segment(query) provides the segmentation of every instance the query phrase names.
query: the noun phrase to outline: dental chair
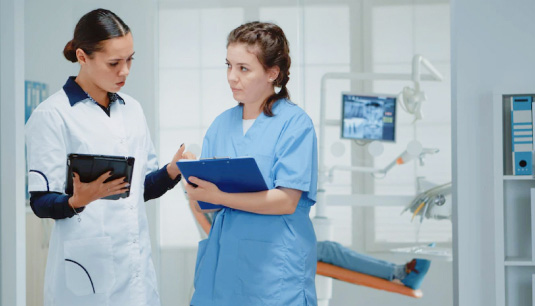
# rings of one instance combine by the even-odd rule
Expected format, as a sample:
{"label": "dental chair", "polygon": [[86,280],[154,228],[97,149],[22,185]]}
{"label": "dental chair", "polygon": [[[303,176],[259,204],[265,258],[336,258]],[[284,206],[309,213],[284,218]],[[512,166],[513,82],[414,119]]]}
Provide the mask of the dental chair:
{"label": "dental chair", "polygon": [[[420,298],[424,295],[421,290],[414,290],[401,284],[376,277],[364,274],[322,262],[318,262],[316,274],[358,285],[400,294],[414,298]],[[195,209],[190,201],[188,201],[190,206],[191,211],[197,222],[197,224],[203,234],[207,236],[209,234],[211,226],[211,222],[207,219],[205,215]]]}

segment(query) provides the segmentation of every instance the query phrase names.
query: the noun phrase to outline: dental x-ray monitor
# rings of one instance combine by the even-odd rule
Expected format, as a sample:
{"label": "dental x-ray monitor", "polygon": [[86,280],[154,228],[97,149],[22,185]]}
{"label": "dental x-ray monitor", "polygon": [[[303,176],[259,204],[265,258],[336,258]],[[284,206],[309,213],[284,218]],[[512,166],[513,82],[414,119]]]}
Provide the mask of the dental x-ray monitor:
{"label": "dental x-ray monitor", "polygon": [[342,116],[343,120],[341,126],[341,137],[347,139],[354,139],[368,141],[376,140],[381,141],[395,142],[396,105],[397,97],[394,95],[382,95],[342,93]]}

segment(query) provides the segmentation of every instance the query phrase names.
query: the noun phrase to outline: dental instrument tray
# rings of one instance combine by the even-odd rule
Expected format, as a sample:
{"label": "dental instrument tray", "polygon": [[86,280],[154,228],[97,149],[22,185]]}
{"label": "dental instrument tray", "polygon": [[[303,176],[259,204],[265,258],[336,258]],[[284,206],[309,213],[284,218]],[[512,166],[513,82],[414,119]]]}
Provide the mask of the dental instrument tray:
{"label": "dental instrument tray", "polygon": [[[252,157],[239,157],[237,158],[218,158],[195,160],[181,160],[176,163],[184,178],[189,182],[188,178],[191,176],[213,183],[222,191],[230,193],[253,192],[267,190],[268,188],[254,158]],[[199,205],[202,209],[214,209],[223,208],[224,206],[213,203],[198,201]]]}
{"label": "dental instrument tray", "polygon": [[[92,182],[108,171],[112,171],[112,175],[103,182],[111,181],[123,177],[125,178],[125,182],[131,183],[135,159],[134,157],[84,154],[72,153],[68,155],[67,162],[67,182],[65,190],[65,194],[72,195],[73,193],[73,172],[76,172],[79,176],[81,182],[86,183]],[[130,189],[123,193],[102,198],[108,200],[116,200],[128,197],[130,193]]]}

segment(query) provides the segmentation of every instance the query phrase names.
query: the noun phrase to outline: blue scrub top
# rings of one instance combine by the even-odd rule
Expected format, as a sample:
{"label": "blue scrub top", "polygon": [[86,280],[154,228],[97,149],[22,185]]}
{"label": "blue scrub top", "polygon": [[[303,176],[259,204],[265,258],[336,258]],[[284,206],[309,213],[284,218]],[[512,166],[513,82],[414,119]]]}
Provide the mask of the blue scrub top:
{"label": "blue scrub top", "polygon": [[272,110],[275,116],[269,117],[261,113],[244,136],[242,127],[243,107],[237,106],[226,111],[216,118],[208,130],[203,143],[202,158],[229,156],[233,157],[250,156],[254,157],[269,189],[280,187],[296,189],[303,192],[295,212],[290,215],[263,215],[227,208],[222,209],[216,216],[208,239],[199,242],[194,284],[196,289],[190,305],[244,306],[257,305],[317,305],[315,288],[316,256],[316,239],[309,215],[310,207],[315,204],[317,184],[317,140],[312,121],[300,107],[284,99],[274,103]]}

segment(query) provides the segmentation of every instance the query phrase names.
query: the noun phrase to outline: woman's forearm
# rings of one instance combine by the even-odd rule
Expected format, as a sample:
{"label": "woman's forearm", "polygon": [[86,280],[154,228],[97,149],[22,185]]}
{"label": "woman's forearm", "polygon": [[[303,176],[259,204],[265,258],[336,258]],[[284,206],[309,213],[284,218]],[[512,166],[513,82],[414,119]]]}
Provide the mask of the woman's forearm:
{"label": "woman's forearm", "polygon": [[226,193],[222,192],[219,198],[219,203],[227,207],[250,212],[259,214],[274,215],[292,214],[295,210],[301,196],[302,191],[285,188],[278,188],[260,192],[244,193]]}
{"label": "woman's forearm", "polygon": [[[51,218],[56,220],[61,219],[70,218],[76,214],[68,202],[70,196],[54,192],[30,192],[30,205],[33,211],[37,217],[42,218]],[[76,209],[76,212],[79,213],[83,211],[84,207]]]}

